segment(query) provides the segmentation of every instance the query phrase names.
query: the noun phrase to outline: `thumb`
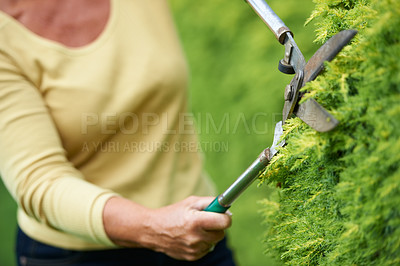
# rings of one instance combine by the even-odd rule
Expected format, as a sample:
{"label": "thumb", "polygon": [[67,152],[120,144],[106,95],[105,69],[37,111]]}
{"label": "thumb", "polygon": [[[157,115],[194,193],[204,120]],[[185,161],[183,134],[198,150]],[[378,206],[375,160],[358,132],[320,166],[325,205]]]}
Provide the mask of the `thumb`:
{"label": "thumb", "polygon": [[224,230],[230,227],[232,222],[232,220],[231,215],[230,215],[226,213],[218,213],[212,212],[200,211],[196,213],[197,217],[198,226],[202,228],[207,231],[220,230]]}
{"label": "thumb", "polygon": [[223,213],[209,212],[203,211],[216,197],[191,197],[186,200],[190,201],[190,207],[193,211],[196,216],[197,224],[199,226],[205,230],[224,230],[230,227],[232,222],[232,214],[228,211],[227,213]]}
{"label": "thumb", "polygon": [[202,211],[216,198],[214,197],[198,197],[192,196],[187,199],[191,209],[192,209],[193,213],[196,217],[197,225],[205,230],[222,230],[226,229],[231,226],[232,221],[231,216],[232,216],[230,212],[226,213],[219,213]]}
{"label": "thumb", "polygon": [[194,200],[191,205],[192,208],[196,210],[201,211],[205,209],[215,198],[213,197],[196,197],[192,200]]}

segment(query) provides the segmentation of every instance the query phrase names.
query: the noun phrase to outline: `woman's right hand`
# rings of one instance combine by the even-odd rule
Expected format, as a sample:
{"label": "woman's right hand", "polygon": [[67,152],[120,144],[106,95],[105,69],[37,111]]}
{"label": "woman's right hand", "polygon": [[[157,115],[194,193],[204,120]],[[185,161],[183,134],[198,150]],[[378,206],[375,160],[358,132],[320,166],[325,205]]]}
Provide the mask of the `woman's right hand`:
{"label": "woman's right hand", "polygon": [[138,247],[151,249],[155,251],[164,253],[174,259],[193,261],[201,258],[212,250],[216,243],[223,239],[225,234],[224,230],[230,227],[231,223],[231,215],[201,211],[214,199],[211,197],[199,197],[191,196],[184,200],[174,204],[157,209],[149,209],[126,199],[118,197],[114,197],[108,200],[104,209],[103,216],[103,220],[106,232],[111,240],[118,245],[128,247],[138,248]]}

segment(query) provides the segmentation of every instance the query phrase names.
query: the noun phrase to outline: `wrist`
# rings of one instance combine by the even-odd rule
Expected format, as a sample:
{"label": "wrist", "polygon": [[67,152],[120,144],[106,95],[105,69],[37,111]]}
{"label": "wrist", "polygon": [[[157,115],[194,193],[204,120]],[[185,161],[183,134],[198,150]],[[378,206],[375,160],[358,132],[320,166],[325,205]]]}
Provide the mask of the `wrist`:
{"label": "wrist", "polygon": [[103,212],[103,222],[105,231],[110,240],[119,246],[132,247],[136,248],[139,247],[144,247],[148,246],[145,235],[149,231],[150,223],[151,210],[143,206],[121,197],[111,197],[106,203]]}

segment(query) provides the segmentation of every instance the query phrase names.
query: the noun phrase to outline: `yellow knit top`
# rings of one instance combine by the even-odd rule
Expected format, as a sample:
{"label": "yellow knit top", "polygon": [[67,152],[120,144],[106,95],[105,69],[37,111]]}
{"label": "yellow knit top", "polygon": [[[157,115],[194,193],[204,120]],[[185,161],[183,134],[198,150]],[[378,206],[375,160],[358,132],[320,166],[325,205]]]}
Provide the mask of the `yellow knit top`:
{"label": "yellow knit top", "polygon": [[166,0],[111,0],[111,13],[105,29],[95,41],[82,47],[71,48],[36,35],[8,15],[0,12],[0,173],[5,184],[18,204],[18,222],[23,231],[34,239],[63,248],[81,250],[96,249],[114,246],[105,233],[102,218],[103,205],[111,196],[118,194],[150,208],[157,208],[183,199],[190,195],[210,195],[214,192],[212,184],[204,174],[193,122],[187,111],[187,68],[169,11]]}

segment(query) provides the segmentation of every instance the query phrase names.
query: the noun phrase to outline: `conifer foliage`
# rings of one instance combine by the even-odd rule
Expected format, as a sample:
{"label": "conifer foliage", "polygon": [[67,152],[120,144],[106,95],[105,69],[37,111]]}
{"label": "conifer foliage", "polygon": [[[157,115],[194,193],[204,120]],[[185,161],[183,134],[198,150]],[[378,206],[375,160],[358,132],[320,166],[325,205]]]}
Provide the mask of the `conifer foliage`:
{"label": "conifer foliage", "polygon": [[336,129],[327,133],[318,133],[306,125],[299,118],[292,118],[285,124],[285,136],[286,144],[275,157],[262,176],[262,182],[281,186],[276,193],[263,201],[263,213],[267,230],[265,238],[267,252],[276,254],[287,265],[400,265],[400,72],[400,0],[314,0],[316,8],[307,22],[315,21],[318,29],[316,41],[322,43],[342,29],[357,29],[359,33],[351,44],[344,49],[336,59],[327,65],[325,73],[306,86],[307,96],[314,98],[335,116],[341,122]]}

